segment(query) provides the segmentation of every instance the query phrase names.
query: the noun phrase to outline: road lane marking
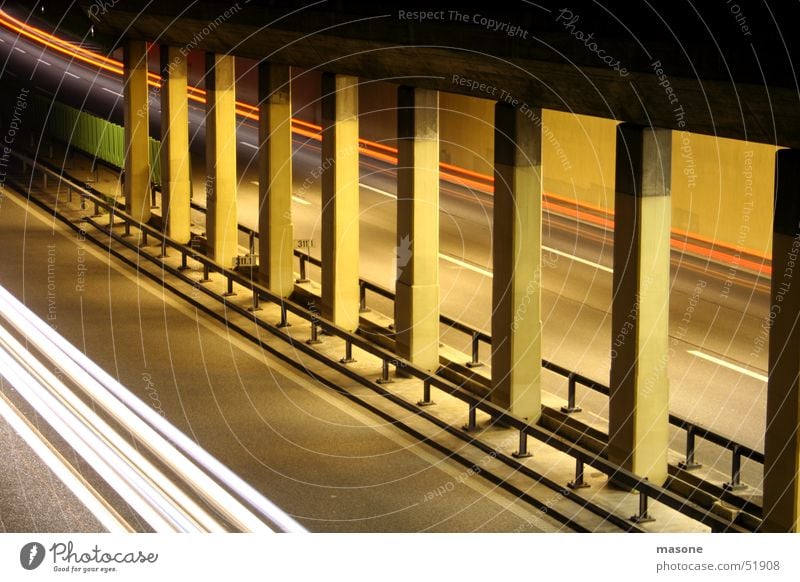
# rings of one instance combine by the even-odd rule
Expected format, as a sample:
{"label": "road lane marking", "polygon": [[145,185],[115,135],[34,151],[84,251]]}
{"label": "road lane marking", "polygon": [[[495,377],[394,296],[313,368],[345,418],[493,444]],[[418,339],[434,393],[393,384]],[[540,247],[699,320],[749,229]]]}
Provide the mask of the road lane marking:
{"label": "road lane marking", "polygon": [[716,357],[704,353],[697,350],[687,350],[688,353],[692,355],[740,373],[763,382],[767,382],[768,378],[767,376],[740,366],[731,363]]}
{"label": "road lane marking", "polygon": [[[543,245],[542,249],[552,253],[572,260],[579,263],[584,264],[609,273],[613,273],[613,269],[597,263]],[[440,257],[444,259],[459,265],[490,277],[492,276],[491,271],[466,263],[440,253]],[[395,199],[398,197],[390,193],[368,185],[360,183],[361,187],[381,195]]]}
{"label": "road lane marking", "polygon": [[493,273],[487,269],[478,266],[461,260],[445,254],[443,253],[439,253],[439,257],[444,260],[476,272],[492,279]]}
{"label": "road lane marking", "polygon": [[121,94],[105,87],[102,87],[102,91],[103,90],[109,93],[116,95],[118,97],[123,98],[125,97]]}
{"label": "road lane marking", "polygon": [[27,54],[26,51],[20,48],[15,46],[14,49],[15,50],[20,52],[24,54]]}
{"label": "road lane marking", "polygon": [[51,63],[48,62],[41,59],[37,58],[37,61],[46,65],[47,66],[52,66]]}
{"label": "road lane marking", "polygon": [[64,71],[65,74],[76,79],[80,79],[80,76],[77,75],[68,71]]}
{"label": "road lane marking", "polygon": [[359,183],[359,186],[366,189],[379,194],[393,199],[397,199],[397,196],[390,193],[371,186],[361,183]]}
{"label": "road lane marking", "polygon": [[587,265],[602,271],[610,273],[613,273],[613,269],[601,264],[596,263],[564,252],[544,245],[542,245],[542,249],[557,255],[562,256],[576,262]]}
{"label": "road lane marking", "polygon": [[258,146],[255,145],[244,141],[240,141],[239,143],[250,148],[257,150],[259,149]]}

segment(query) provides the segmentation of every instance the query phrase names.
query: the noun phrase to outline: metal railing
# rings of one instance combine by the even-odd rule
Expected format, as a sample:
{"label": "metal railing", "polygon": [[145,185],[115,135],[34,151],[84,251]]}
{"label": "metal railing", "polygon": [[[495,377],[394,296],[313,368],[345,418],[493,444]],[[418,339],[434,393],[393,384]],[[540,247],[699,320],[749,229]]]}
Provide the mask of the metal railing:
{"label": "metal railing", "polygon": [[[186,267],[188,257],[199,263],[203,270],[203,278],[198,281],[190,279],[181,269],[169,269],[175,276],[192,283],[209,295],[215,294],[202,285],[209,280],[210,273],[215,273],[226,279],[228,289],[232,289],[234,283],[252,292],[254,306],[264,299],[278,306],[281,314],[280,321],[274,325],[254,317],[257,324],[302,352],[360,382],[366,379],[347,368],[354,346],[382,362],[379,381],[388,383],[390,366],[401,369],[405,377],[414,378],[422,383],[423,393],[422,405],[430,403],[430,392],[434,388],[467,404],[468,422],[465,429],[474,428],[477,410],[483,412],[502,425],[519,431],[519,447],[513,455],[523,457],[528,455],[528,439],[533,438],[550,447],[575,459],[576,475],[589,465],[620,485],[638,493],[640,497],[640,507],[647,508],[647,499],[653,499],[709,527],[714,531],[745,531],[740,526],[661,486],[654,484],[611,462],[605,458],[538,425],[533,425],[466,388],[416,366],[407,360],[361,336],[340,328],[317,313],[279,295],[233,269],[219,265],[190,246],[176,242],[159,230],[142,223],[63,174],[61,170],[17,152],[12,152],[13,156],[74,189],[79,195],[123,221],[126,234],[132,227],[139,228],[143,241],[148,235],[159,241],[162,251],[160,257],[152,257],[132,243],[123,243],[144,257],[163,266],[168,249],[180,253],[182,266]],[[309,323],[313,332],[320,330],[330,337],[338,338],[344,342],[344,359],[333,358],[315,349],[305,341],[299,341],[284,332],[290,314]],[[120,242],[125,241],[124,235],[113,233],[113,225],[100,225],[86,216],[85,221],[102,231],[111,234]],[[364,281],[364,291],[378,287]],[[416,413],[424,416],[422,409],[417,406]],[[231,308],[241,312],[238,306],[229,303]],[[395,402],[406,406],[398,398],[394,396]],[[375,291],[387,295],[387,290]]]}
{"label": "metal railing", "polygon": [[[741,480],[741,461],[743,457],[760,464],[764,465],[764,457],[762,453],[681,416],[670,413],[669,418],[670,424],[686,432],[685,457],[678,465],[681,469],[692,471],[703,466],[696,461],[696,439],[700,438],[731,452],[731,462],[730,481],[722,484],[724,489],[730,491],[740,491],[748,488]],[[581,412],[581,408],[576,405],[576,390],[579,385],[606,396],[611,395],[609,386],[550,361],[542,358],[542,367],[567,379],[567,404],[560,409],[566,414]],[[469,368],[476,368],[484,365],[480,360],[480,348],[481,342],[491,348],[492,340],[491,335],[441,313],[440,322],[449,328],[467,335],[470,339],[470,360],[464,364]],[[359,297],[360,313],[368,312],[367,299],[367,291],[391,301],[395,301],[395,293],[373,282],[359,278]],[[305,283],[309,281],[307,264],[321,268],[322,261],[306,252],[296,249],[292,252],[299,262],[299,276],[296,283]],[[244,225],[238,224],[238,230],[248,236],[250,254],[255,254],[255,246],[258,232]],[[205,214],[206,209],[193,201],[191,207]],[[154,196],[159,187],[154,185]]]}

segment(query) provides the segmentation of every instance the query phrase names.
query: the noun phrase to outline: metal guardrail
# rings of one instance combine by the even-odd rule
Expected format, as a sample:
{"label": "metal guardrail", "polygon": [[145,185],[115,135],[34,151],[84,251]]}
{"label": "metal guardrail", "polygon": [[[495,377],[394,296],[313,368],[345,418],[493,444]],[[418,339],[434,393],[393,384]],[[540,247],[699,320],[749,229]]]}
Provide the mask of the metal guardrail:
{"label": "metal guardrail", "polygon": [[[209,274],[213,272],[225,277],[229,290],[235,283],[252,291],[253,308],[257,308],[261,300],[270,301],[280,308],[280,322],[274,327],[281,328],[287,326],[289,313],[310,323],[313,339],[319,329],[328,335],[342,339],[345,345],[345,359],[334,360],[308,346],[304,351],[316,359],[334,367],[347,362],[347,357],[355,346],[381,361],[381,375],[376,382],[385,383],[390,381],[389,366],[402,369],[404,375],[421,381],[423,385],[423,405],[429,402],[431,388],[435,388],[464,402],[468,407],[468,430],[475,427],[476,411],[481,410],[500,424],[519,431],[519,444],[515,457],[528,456],[528,438],[532,438],[574,458],[576,463],[576,475],[582,475],[584,465],[588,465],[605,474],[617,484],[637,492],[640,497],[640,515],[632,517],[634,521],[645,519],[648,499],[653,499],[719,532],[724,531],[744,532],[743,528],[725,519],[665,488],[640,477],[579,445],[568,441],[541,427],[531,424],[467,389],[441,377],[433,375],[390,351],[356,334],[342,329],[313,311],[278,295],[237,271],[222,266],[197,252],[194,248],[172,240],[162,232],[146,224],[141,224],[132,217],[63,174],[63,170],[54,167],[49,163],[35,160],[19,152],[11,152],[14,157],[65,183],[83,198],[88,198],[97,207],[103,208],[114,217],[123,221],[126,235],[132,226],[139,229],[143,240],[150,236],[161,242],[163,259],[169,249],[180,252],[182,265],[186,266],[188,257],[201,264],[204,278],[196,282],[201,285],[209,280]],[[295,341],[285,335],[287,341]]]}
{"label": "metal guardrail", "polygon": [[[741,482],[741,457],[746,458],[764,465],[764,454],[678,415],[670,414],[669,419],[670,424],[686,432],[685,459],[679,465],[681,469],[690,470],[703,466],[695,461],[696,439],[700,438],[731,452],[731,480],[723,485],[724,489],[733,491],[745,489],[746,485]],[[567,379],[567,404],[561,407],[562,412],[569,414],[582,411],[576,404],[576,390],[579,385],[606,396],[611,395],[609,386],[550,361],[542,359],[542,367]],[[464,365],[473,368],[482,366],[479,356],[480,342],[491,346],[491,335],[444,315],[440,315],[440,322],[450,328],[465,334],[471,338],[471,360]],[[367,290],[381,297],[394,301],[395,296],[393,292],[367,280],[359,279],[361,311],[367,311]],[[300,262],[300,278],[306,281],[306,262],[321,268],[321,260],[295,249],[294,253]]]}

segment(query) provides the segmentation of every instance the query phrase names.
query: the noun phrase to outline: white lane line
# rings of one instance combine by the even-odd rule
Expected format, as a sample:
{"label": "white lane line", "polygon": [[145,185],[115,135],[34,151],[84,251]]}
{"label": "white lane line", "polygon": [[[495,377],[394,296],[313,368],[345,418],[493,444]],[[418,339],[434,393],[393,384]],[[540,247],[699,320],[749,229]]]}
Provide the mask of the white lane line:
{"label": "white lane line", "polygon": [[439,253],[440,259],[447,261],[462,267],[476,272],[490,278],[493,278],[493,273],[486,269],[450,256],[443,253]]}
{"label": "white lane line", "polygon": [[2,38],[0,38],[0,42],[1,42],[5,43],[6,41]]}
{"label": "white lane line", "polygon": [[360,183],[360,187],[364,188],[371,191],[393,199],[397,199],[397,196],[385,191]]}
{"label": "white lane line", "polygon": [[68,71],[64,71],[64,74],[68,75],[76,79],[80,79],[80,76],[77,75]]}
{"label": "white lane line", "polygon": [[20,52],[24,54],[27,54],[26,51],[20,48],[15,46],[14,49],[15,50]]}
{"label": "white lane line", "polygon": [[767,383],[768,379],[767,376],[740,366],[731,363],[716,357],[704,353],[697,350],[687,350],[688,353],[692,355],[738,372],[742,374]]}
{"label": "white lane line", "polygon": [[[547,246],[542,246],[542,249],[552,253],[572,260],[579,263],[584,264],[609,273],[613,273],[613,269],[597,263],[564,252]],[[492,277],[491,272],[468,263],[461,262],[457,262],[458,260],[448,256],[439,254],[444,259],[487,276]],[[371,191],[391,198],[396,200],[397,196],[390,193],[368,185],[360,183],[361,187]]]}
{"label": "white lane line", "polygon": [[52,66],[51,63],[48,62],[37,58],[37,61],[44,64],[44,65],[48,66]]}
{"label": "white lane line", "polygon": [[259,149],[258,146],[255,145],[247,142],[241,141],[240,140],[240,144],[253,149],[257,150]]}
{"label": "white lane line", "polygon": [[109,89],[105,87],[102,87],[102,90],[115,95],[121,98],[125,98],[124,97],[123,95],[119,93]]}
{"label": "white lane line", "polygon": [[595,268],[609,273],[613,273],[613,269],[597,263],[572,255],[568,253],[543,245],[542,249],[557,255],[562,256],[576,262],[590,266]]}

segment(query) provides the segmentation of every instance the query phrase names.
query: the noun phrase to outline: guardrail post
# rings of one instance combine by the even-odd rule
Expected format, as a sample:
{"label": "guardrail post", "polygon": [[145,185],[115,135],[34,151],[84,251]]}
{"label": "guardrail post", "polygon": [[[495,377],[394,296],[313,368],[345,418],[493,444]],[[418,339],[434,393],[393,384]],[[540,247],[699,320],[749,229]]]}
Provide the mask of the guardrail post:
{"label": "guardrail post", "polygon": [[72,203],[72,190],[71,185],[68,184],[67,186],[68,202]]}
{"label": "guardrail post", "polygon": [[144,247],[148,245],[148,235],[146,231],[142,229],[141,234],[141,246],[143,246]]}
{"label": "guardrail post", "polygon": [[393,382],[389,375],[389,361],[386,359],[382,359],[382,371],[381,376],[376,382],[379,384],[388,384]]}
{"label": "guardrail post", "polygon": [[94,212],[92,216],[93,217],[98,217],[102,216],[101,212],[100,211],[99,206],[97,202],[94,202]]}
{"label": "guardrail post", "polygon": [[161,244],[161,249],[160,253],[157,258],[162,259],[163,259],[168,257],[167,246],[167,240],[165,235],[162,235]]}
{"label": "guardrail post", "polygon": [[578,489],[587,488],[591,486],[584,481],[584,462],[581,457],[576,458],[576,463],[575,476],[574,480],[567,483],[567,487],[571,489]]}
{"label": "guardrail post", "polygon": [[313,315],[310,321],[311,326],[310,331],[310,339],[305,342],[309,345],[313,345],[320,344],[323,342],[319,339],[318,328],[318,323],[316,317]]}
{"label": "guardrail post", "polygon": [[258,290],[254,288],[252,294],[252,306],[248,307],[248,311],[252,312],[261,311],[262,309],[260,306],[260,299],[259,295]]}
{"label": "guardrail post", "polygon": [[696,427],[690,424],[686,429],[686,456],[685,460],[678,463],[679,468],[686,470],[693,470],[702,467],[702,464],[695,461],[695,433]]}
{"label": "guardrail post", "polygon": [[250,231],[249,236],[249,254],[251,255],[255,255],[255,233],[252,231]]}
{"label": "guardrail post", "polygon": [[472,331],[471,348],[471,361],[466,363],[467,368],[475,368],[483,366],[483,364],[479,359],[479,350],[480,334],[476,331]]}
{"label": "guardrail post", "polygon": [[47,174],[44,170],[42,173],[42,184],[43,190],[46,190],[48,186]]}
{"label": "guardrail post", "polygon": [[431,400],[431,388],[430,381],[426,379],[423,382],[423,398],[417,402],[417,405],[422,407],[434,405],[436,403]]}
{"label": "guardrail post", "polygon": [[523,430],[519,430],[519,443],[518,450],[512,453],[512,456],[516,458],[527,458],[533,456],[528,450],[527,443],[528,445],[528,434]]}
{"label": "guardrail post", "polygon": [[158,208],[157,203],[157,196],[155,186],[152,182],[150,186],[151,196],[151,209],[155,209]]}
{"label": "guardrail post", "polygon": [[233,290],[233,280],[231,277],[227,277],[227,290],[223,295],[224,297],[235,296],[236,294]]}
{"label": "guardrail post", "polygon": [[347,364],[356,362],[352,355],[352,343],[349,339],[345,339],[345,355],[341,360],[340,358],[340,363]]}
{"label": "guardrail post", "polygon": [[203,283],[211,281],[210,280],[209,273],[209,269],[208,265],[204,263],[203,266],[203,277],[199,282]]}
{"label": "guardrail post", "polygon": [[85,197],[86,196],[82,195],[80,197],[80,208],[81,210],[85,210],[86,208]]}
{"label": "guardrail post", "polygon": [[307,272],[306,274],[307,267],[306,262],[307,264],[307,257],[301,254],[299,257],[300,265],[300,277],[296,281],[296,283],[301,284],[309,283],[311,281],[307,277]]}
{"label": "guardrail post", "polygon": [[722,488],[728,491],[738,491],[746,489],[748,485],[741,483],[741,454],[739,444],[734,444],[732,452],[731,475],[731,481],[723,484]]}
{"label": "guardrail post", "polygon": [[567,414],[581,411],[582,409],[576,406],[576,379],[574,373],[570,373],[568,376],[568,401],[567,406],[562,406],[561,411]]}
{"label": "guardrail post", "polygon": [[470,432],[474,431],[477,427],[476,412],[477,414],[477,404],[473,401],[469,401],[468,423],[462,427],[464,431]]}
{"label": "guardrail post", "polygon": [[[190,270],[187,264],[187,256],[185,252],[181,252],[181,264],[178,268],[179,272],[180,271]],[[127,228],[128,224],[126,221],[126,226]]]}
{"label": "guardrail post", "polygon": [[656,520],[648,513],[648,495],[643,491],[639,491],[639,503],[638,514],[629,517],[631,521],[638,524],[652,522]]}
{"label": "guardrail post", "polygon": [[366,304],[366,287],[364,281],[359,280],[359,313],[365,313],[370,311]]}
{"label": "guardrail post", "polygon": [[281,320],[275,325],[279,328],[284,328],[292,325],[288,322],[287,311],[285,304],[281,301],[280,308],[280,314]]}

